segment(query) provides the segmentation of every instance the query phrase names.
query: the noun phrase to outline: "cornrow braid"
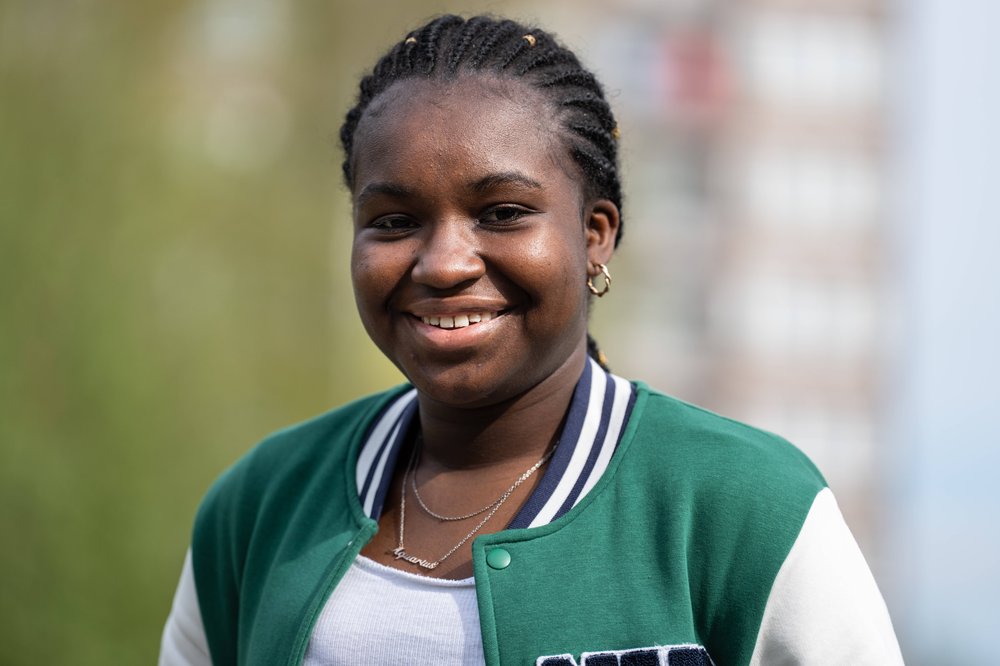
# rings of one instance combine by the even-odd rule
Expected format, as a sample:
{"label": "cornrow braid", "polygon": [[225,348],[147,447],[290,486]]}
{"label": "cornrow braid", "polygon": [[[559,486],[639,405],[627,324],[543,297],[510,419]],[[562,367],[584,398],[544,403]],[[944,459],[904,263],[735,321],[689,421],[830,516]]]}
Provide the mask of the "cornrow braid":
{"label": "cornrow braid", "polygon": [[484,69],[484,63],[497,49],[497,45],[513,38],[517,38],[521,31],[519,25],[509,20],[503,20],[499,22],[492,21],[484,34],[484,39],[479,43],[478,48],[468,62],[469,69],[473,71],[479,71]]}
{"label": "cornrow braid", "polygon": [[[622,195],[618,165],[617,123],[597,78],[582,65],[576,55],[543,30],[528,27],[510,20],[478,15],[467,20],[454,15],[444,15],[411,32],[381,57],[370,73],[361,80],[356,105],[348,111],[339,133],[344,151],[343,174],[349,190],[354,189],[353,152],[355,136],[359,123],[373,101],[394,83],[411,78],[451,80],[463,72],[482,73],[522,81],[536,90],[550,104],[569,153],[583,175],[585,195],[591,199],[608,199],[622,211]],[[587,335],[588,354],[607,370],[606,361],[593,338]],[[620,222],[614,244],[620,243],[623,226]]]}
{"label": "cornrow braid", "polygon": [[489,20],[485,17],[479,16],[471,19],[465,23],[461,32],[458,37],[448,60],[446,72],[450,75],[455,75],[462,60],[466,55],[470,45],[475,39],[480,34],[489,27]]}
{"label": "cornrow braid", "polygon": [[[396,82],[410,78],[449,79],[463,72],[480,72],[523,81],[535,89],[551,104],[572,158],[584,177],[586,195],[591,198],[606,198],[622,210],[622,195],[618,165],[617,125],[600,83],[580,62],[574,53],[563,46],[549,33],[508,20],[482,16],[466,19],[453,15],[444,15],[409,33],[406,38],[392,47],[376,64],[371,73],[362,79],[356,104],[347,114],[339,133],[345,154],[343,172],[348,188],[354,189],[353,146],[358,124],[373,100]],[[620,242],[623,227],[620,223],[614,244]]]}

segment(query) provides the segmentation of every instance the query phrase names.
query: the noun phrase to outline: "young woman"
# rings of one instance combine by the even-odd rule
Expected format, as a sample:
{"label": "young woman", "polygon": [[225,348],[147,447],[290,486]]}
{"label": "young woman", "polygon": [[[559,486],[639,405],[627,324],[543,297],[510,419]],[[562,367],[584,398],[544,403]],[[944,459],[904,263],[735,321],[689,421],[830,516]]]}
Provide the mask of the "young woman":
{"label": "young woman", "polygon": [[622,231],[616,124],[598,81],[549,34],[508,21],[444,16],[405,36],[374,66],[342,128],[344,174],[353,198],[354,238],[351,270],[359,313],[369,336],[406,376],[408,385],[368,397],[271,436],[221,477],[204,500],[162,645],[163,664],[664,664],[890,664],[902,662],[888,615],[871,575],[821,476],[803,454],[783,440],[611,375],[586,331],[590,302],[610,289],[609,263]]}

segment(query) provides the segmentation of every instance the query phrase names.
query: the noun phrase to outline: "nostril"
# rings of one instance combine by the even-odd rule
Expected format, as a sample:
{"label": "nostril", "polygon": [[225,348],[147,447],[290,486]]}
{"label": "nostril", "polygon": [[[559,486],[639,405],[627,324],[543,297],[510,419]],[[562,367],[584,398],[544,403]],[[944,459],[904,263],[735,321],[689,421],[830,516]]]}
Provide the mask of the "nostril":
{"label": "nostril", "polygon": [[412,277],[416,282],[440,289],[446,289],[478,278],[485,274],[486,264],[476,252],[447,250],[438,252],[425,253],[419,256],[412,270]]}

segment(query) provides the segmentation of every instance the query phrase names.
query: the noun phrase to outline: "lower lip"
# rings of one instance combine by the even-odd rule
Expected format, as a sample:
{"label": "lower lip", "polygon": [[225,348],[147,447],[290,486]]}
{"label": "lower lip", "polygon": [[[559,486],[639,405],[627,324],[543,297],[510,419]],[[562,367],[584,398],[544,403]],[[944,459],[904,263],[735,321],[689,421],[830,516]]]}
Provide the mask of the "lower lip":
{"label": "lower lip", "polygon": [[484,337],[489,335],[502,319],[507,316],[506,312],[497,316],[486,322],[482,322],[459,328],[446,329],[428,324],[413,316],[408,316],[418,334],[422,336],[427,342],[436,347],[446,349],[460,349],[479,343]]}

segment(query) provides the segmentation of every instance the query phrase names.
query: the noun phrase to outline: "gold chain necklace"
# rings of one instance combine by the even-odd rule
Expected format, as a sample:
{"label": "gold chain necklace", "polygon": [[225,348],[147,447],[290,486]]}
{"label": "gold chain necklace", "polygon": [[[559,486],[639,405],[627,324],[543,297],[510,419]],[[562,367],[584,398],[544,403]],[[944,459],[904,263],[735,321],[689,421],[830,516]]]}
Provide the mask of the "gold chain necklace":
{"label": "gold chain necklace", "polygon": [[[398,546],[392,552],[396,559],[400,559],[428,570],[433,570],[454,553],[479,531],[493,516],[518,487],[534,474],[551,456],[555,450],[556,446],[552,447],[542,458],[526,471],[496,500],[482,509],[466,516],[453,517],[441,516],[431,511],[424,503],[416,490],[415,473],[417,458],[418,446],[414,446],[410,462],[404,474],[401,490],[401,497]],[[423,509],[430,515],[441,521],[451,521],[468,519],[489,510],[487,514],[474,528],[443,556],[434,562],[408,554],[405,549],[404,544],[405,509],[406,503],[405,499],[407,479],[412,473],[414,478],[413,487],[414,493]]]}
{"label": "gold chain necklace", "polygon": [[546,462],[554,450],[554,446],[546,455],[527,470],[515,481],[513,485],[492,502],[479,510],[460,516],[445,516],[430,509],[421,496],[418,489],[416,477],[416,469],[419,464],[419,455],[413,465],[413,469],[411,477],[411,486],[414,496],[425,513],[441,521],[459,521],[466,520],[481,514],[501,503]]}

